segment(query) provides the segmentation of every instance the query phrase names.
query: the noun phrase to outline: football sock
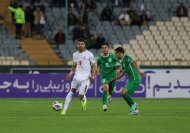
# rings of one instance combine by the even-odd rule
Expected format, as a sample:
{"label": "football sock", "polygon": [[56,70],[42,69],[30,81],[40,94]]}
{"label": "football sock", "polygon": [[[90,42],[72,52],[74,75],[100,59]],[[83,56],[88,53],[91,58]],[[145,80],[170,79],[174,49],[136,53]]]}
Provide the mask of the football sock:
{"label": "football sock", "polygon": [[107,102],[107,91],[103,91],[102,96],[102,100],[104,106]]}
{"label": "football sock", "polygon": [[82,101],[86,101],[87,99],[86,100],[86,95],[84,95]]}
{"label": "football sock", "polygon": [[70,90],[66,97],[64,106],[64,110],[67,110],[72,99],[72,97],[74,93],[71,91]]}
{"label": "football sock", "polygon": [[131,104],[132,106],[134,103],[134,102],[131,96],[127,93],[128,94],[122,94],[122,95],[124,99],[131,108]]}

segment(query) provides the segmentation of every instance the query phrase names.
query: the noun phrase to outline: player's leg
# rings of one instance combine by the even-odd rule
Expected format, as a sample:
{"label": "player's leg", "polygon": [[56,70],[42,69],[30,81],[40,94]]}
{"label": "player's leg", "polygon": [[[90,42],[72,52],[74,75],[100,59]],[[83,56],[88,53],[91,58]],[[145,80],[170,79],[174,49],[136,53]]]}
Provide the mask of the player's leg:
{"label": "player's leg", "polygon": [[137,107],[132,97],[132,96],[139,85],[139,82],[135,81],[129,81],[125,87],[125,88],[122,89],[121,93],[124,99],[130,107],[130,114],[132,114],[133,115],[138,113]]}
{"label": "player's leg", "polygon": [[112,102],[112,97],[114,90],[116,82],[115,81],[110,84],[109,85],[109,90],[108,93],[109,91],[108,100],[109,103]]}
{"label": "player's leg", "polygon": [[[130,89],[129,94],[131,97],[137,89],[141,82],[141,80],[136,80],[138,81],[134,81],[136,82],[134,83],[132,88]],[[135,103],[133,104],[132,105],[130,111],[130,115],[135,115],[139,114],[139,110],[137,108],[137,104]]]}
{"label": "player's leg", "polygon": [[128,90],[127,88],[122,88],[121,93],[122,96],[129,106],[129,107],[133,106],[131,105],[135,103],[134,102],[131,96],[129,95]]}
{"label": "player's leg", "polygon": [[102,96],[103,110],[104,112],[107,111],[107,106],[106,103],[107,105],[108,93],[109,87],[108,82],[109,80],[108,79],[110,78],[106,77],[102,77],[101,80],[101,82],[103,86],[102,91],[103,89]]}
{"label": "player's leg", "polygon": [[72,88],[67,95],[65,101],[63,109],[61,113],[63,115],[65,115],[67,110],[68,110],[68,108],[72,100],[72,97],[73,95],[76,91],[77,85],[77,81],[75,80],[74,79],[71,83],[71,88]]}
{"label": "player's leg", "polygon": [[79,99],[81,100],[82,110],[86,110],[87,106],[87,100],[86,95],[80,94],[79,95]]}
{"label": "player's leg", "polygon": [[76,90],[75,88],[72,88],[67,95],[65,101],[63,109],[61,113],[63,115],[65,115],[67,110],[68,110],[68,108],[72,100],[72,98],[73,94],[77,91]]}
{"label": "player's leg", "polygon": [[108,84],[103,84],[103,91],[102,96],[103,110],[104,112],[107,111],[107,106],[106,103],[107,105],[108,93],[109,88]]}
{"label": "player's leg", "polygon": [[82,106],[82,110],[86,110],[87,106],[87,100],[86,95],[85,95],[87,91],[90,84],[90,83],[89,79],[87,79],[82,81],[81,80],[81,84],[79,88],[79,98],[81,101]]}

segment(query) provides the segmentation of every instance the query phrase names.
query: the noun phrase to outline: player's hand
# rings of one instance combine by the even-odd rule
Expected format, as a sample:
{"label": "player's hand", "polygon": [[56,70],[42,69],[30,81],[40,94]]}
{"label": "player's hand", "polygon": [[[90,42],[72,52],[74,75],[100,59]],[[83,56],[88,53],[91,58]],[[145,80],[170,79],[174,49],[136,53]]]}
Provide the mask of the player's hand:
{"label": "player's hand", "polygon": [[66,80],[69,80],[71,78],[72,74],[73,73],[70,73],[66,75]]}
{"label": "player's hand", "polygon": [[89,79],[91,82],[94,80],[94,76],[90,76]]}

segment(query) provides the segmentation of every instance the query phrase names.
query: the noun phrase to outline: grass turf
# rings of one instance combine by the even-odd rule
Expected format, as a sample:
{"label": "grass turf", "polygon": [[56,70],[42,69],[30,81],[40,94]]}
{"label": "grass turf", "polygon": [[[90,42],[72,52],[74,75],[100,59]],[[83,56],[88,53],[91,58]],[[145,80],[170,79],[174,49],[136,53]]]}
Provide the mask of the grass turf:
{"label": "grass turf", "polygon": [[139,109],[141,114],[138,116],[129,116],[128,113],[129,109],[127,105],[122,98],[114,99],[112,103],[107,105],[109,108],[107,112],[102,111],[101,99],[88,99],[88,107],[86,111],[81,111],[81,102],[77,99],[73,99],[73,100],[69,109],[66,116],[61,116],[59,111],[54,111],[51,107],[52,101],[56,100],[63,101],[63,99],[0,99],[0,132],[3,133],[190,133],[190,99],[134,99],[138,104]]}

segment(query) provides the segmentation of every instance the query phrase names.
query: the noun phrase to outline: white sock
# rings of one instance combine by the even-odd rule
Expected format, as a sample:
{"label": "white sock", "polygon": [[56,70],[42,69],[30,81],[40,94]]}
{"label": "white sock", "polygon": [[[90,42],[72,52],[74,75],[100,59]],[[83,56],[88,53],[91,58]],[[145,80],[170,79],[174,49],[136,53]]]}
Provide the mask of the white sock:
{"label": "white sock", "polygon": [[84,95],[82,101],[86,101],[87,99],[86,100],[86,95]]}
{"label": "white sock", "polygon": [[70,90],[66,97],[64,105],[64,110],[67,110],[72,99],[72,97],[74,93],[71,91]]}

